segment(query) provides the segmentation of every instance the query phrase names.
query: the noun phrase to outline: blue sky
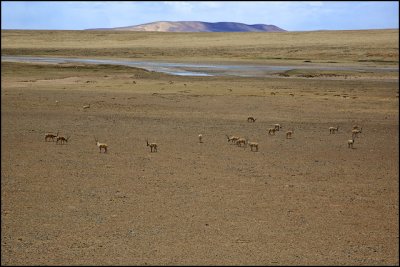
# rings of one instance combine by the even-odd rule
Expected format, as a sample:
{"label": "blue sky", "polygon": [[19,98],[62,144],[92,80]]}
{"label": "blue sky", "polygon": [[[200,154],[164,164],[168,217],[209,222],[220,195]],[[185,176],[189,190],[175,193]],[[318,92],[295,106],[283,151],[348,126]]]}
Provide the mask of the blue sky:
{"label": "blue sky", "polygon": [[79,30],[91,28],[105,28],[129,26],[142,24],[157,21],[194,21],[217,22],[239,22],[249,24],[272,24],[290,31],[337,30],[399,28],[399,1],[258,1],[131,1],[26,1],[1,1],[1,29],[28,29]]}

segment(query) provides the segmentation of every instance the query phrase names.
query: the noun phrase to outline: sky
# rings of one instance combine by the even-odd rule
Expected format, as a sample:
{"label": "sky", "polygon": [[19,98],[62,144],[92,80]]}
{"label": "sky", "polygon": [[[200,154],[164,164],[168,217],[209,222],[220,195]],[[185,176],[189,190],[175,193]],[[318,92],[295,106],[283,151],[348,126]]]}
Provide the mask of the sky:
{"label": "sky", "polygon": [[109,1],[1,1],[1,29],[61,30],[81,30],[93,28],[107,28],[131,26],[158,21],[193,21],[216,22],[238,22],[248,24],[263,24],[274,25],[289,31],[340,30],[350,30],[399,28],[399,1],[393,1],[258,1]]}

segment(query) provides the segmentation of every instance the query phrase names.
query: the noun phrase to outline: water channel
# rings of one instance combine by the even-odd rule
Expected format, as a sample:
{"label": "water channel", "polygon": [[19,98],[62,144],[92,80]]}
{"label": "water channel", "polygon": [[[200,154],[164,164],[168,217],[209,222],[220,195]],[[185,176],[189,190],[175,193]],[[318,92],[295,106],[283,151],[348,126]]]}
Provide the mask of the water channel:
{"label": "water channel", "polygon": [[142,61],[122,60],[100,59],[68,58],[48,57],[6,56],[1,56],[1,61],[16,62],[30,62],[53,63],[75,63],[98,64],[120,65],[141,68],[151,71],[161,72],[174,75],[187,76],[232,76],[255,77],[263,77],[271,75],[274,73],[295,69],[335,70],[370,71],[376,72],[385,71],[398,71],[399,67],[378,67],[356,66],[330,66],[310,65],[284,66],[262,65],[220,65],[185,63],[174,63],[162,62]]}

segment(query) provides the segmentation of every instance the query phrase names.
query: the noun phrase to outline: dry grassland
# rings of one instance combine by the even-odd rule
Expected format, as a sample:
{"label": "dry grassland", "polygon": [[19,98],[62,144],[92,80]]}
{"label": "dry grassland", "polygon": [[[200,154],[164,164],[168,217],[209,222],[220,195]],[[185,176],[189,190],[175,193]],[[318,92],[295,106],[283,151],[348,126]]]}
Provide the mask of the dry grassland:
{"label": "dry grassland", "polygon": [[[370,74],[340,73],[334,77],[314,73],[312,77],[301,76],[310,73],[288,72],[289,77],[245,78],[245,77],[177,77],[123,66],[3,63],[1,72],[1,265],[399,265],[399,96],[398,73]],[[2,31],[2,54],[26,52],[27,54],[46,55],[45,40],[54,40],[48,55],[123,57],[124,46],[130,57],[173,59],[172,40],[168,34],[90,32],[85,39],[82,32],[30,34],[32,46],[25,40],[28,33]],[[199,58],[211,48],[208,60],[247,60],[247,57],[237,51],[266,47],[261,34],[258,41],[241,38],[243,44],[231,48],[228,41],[193,50],[193,57],[186,52],[180,54],[183,60]],[[228,143],[226,135],[246,137],[259,144],[259,152],[252,152],[249,148]],[[399,53],[390,37],[384,43],[397,51],[374,46],[364,51],[381,51],[376,59],[390,61],[394,60],[388,53]],[[44,133],[50,131],[72,136],[66,145],[45,142]],[[311,58],[311,60],[332,60],[332,51],[320,54],[309,49],[295,58]],[[357,59],[368,59],[365,54],[358,57],[355,38],[349,53],[334,60],[355,63]],[[354,123],[363,128],[352,149],[346,146]],[[93,138],[108,144],[108,153],[100,153]],[[283,128],[274,135],[268,135],[267,129],[280,122]],[[188,42],[182,51],[190,51],[189,40],[200,34],[186,34],[182,42]],[[88,48],[90,43],[110,44],[101,55],[102,48]],[[158,151],[151,153],[145,139],[158,144]],[[146,40],[157,40],[158,46],[164,37],[166,48],[157,47],[157,42],[146,47]],[[225,54],[212,53],[212,48],[227,46]],[[127,36],[137,36],[137,43],[129,47]],[[329,126],[339,126],[338,134],[329,134]],[[285,139],[285,131],[294,129],[293,138]],[[371,32],[393,37],[394,31]],[[343,52],[342,44],[325,42]],[[82,45],[87,48],[80,49],[75,40],[82,37]],[[282,58],[288,55],[289,44],[282,51]],[[258,120],[248,124],[247,116],[254,116]],[[199,143],[198,134],[203,134],[203,143]],[[263,57],[273,54],[264,49]],[[166,51],[160,58],[157,51]],[[77,46],[64,45],[66,41]]]}
{"label": "dry grassland", "polygon": [[302,63],[308,61],[323,63],[362,64],[398,64],[398,58],[399,30],[391,30],[332,31],[261,33],[163,33],[107,31],[28,31],[2,30],[2,54],[13,55],[34,55],[84,57],[126,58],[135,59],[186,61],[225,61],[284,64]]}

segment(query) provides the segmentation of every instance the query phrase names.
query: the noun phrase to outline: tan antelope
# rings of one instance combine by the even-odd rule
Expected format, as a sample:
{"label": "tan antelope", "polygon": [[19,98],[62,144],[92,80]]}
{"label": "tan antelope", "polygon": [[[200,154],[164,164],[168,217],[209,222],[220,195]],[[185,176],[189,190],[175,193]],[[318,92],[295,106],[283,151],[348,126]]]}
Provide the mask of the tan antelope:
{"label": "tan antelope", "polygon": [[247,118],[247,121],[250,122],[254,122],[257,120],[253,117],[251,116]]}
{"label": "tan antelope", "polygon": [[254,147],[256,150],[254,151],[258,151],[258,143],[256,142],[251,142],[247,140],[246,139],[247,144],[251,147],[250,148],[252,152]]}
{"label": "tan antelope", "polygon": [[52,139],[50,140],[54,141],[54,138],[57,138],[59,133],[59,132],[58,130],[57,134],[49,133],[45,133],[45,140],[47,143],[48,139]]}
{"label": "tan antelope", "polygon": [[149,146],[151,150],[152,153],[154,149],[154,152],[157,152],[157,144],[155,143],[150,143],[149,144],[148,139],[146,139],[147,146]]}
{"label": "tan antelope", "polygon": [[352,139],[348,140],[348,148],[353,148],[353,145],[355,141],[353,136]]}
{"label": "tan antelope", "polygon": [[60,140],[60,144],[68,143],[68,141],[70,138],[70,136],[67,137],[67,138],[63,136],[58,136],[56,140],[56,143],[57,145]]}
{"label": "tan antelope", "polygon": [[86,105],[84,105],[83,108],[83,110],[89,109],[90,108],[90,104]]}
{"label": "tan antelope", "polygon": [[198,135],[199,141],[199,143],[202,143],[202,136],[203,138],[202,134],[200,134]]}
{"label": "tan antelope", "polygon": [[274,128],[269,128],[268,133],[270,135],[275,135],[276,129]]}
{"label": "tan antelope", "polygon": [[242,145],[246,146],[246,139],[244,138],[239,138],[236,142],[236,146],[237,144],[240,148]]}
{"label": "tan antelope", "polygon": [[239,138],[240,137],[234,136],[230,136],[226,135],[228,142],[236,143]]}
{"label": "tan antelope", "polygon": [[352,132],[352,136],[354,140],[354,137],[358,137],[358,134],[362,133],[362,126],[361,129],[353,129]]}
{"label": "tan antelope", "polygon": [[329,127],[330,134],[335,134],[333,133],[338,132],[339,126],[335,127]]}
{"label": "tan antelope", "polygon": [[287,139],[291,138],[294,131],[292,130],[290,130],[286,132],[286,137]]}
{"label": "tan antelope", "polygon": [[101,150],[104,149],[104,153],[106,153],[108,148],[108,145],[104,143],[99,143],[97,138],[94,136],[95,141],[97,146],[98,146],[100,151],[98,152],[101,153]]}

